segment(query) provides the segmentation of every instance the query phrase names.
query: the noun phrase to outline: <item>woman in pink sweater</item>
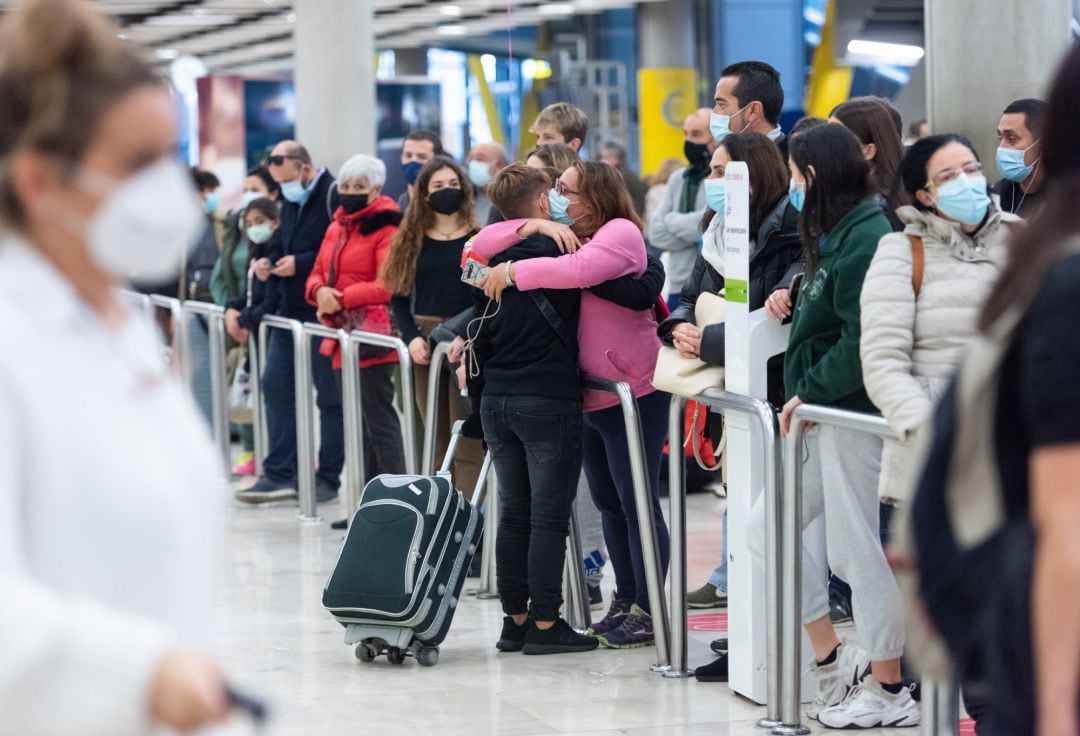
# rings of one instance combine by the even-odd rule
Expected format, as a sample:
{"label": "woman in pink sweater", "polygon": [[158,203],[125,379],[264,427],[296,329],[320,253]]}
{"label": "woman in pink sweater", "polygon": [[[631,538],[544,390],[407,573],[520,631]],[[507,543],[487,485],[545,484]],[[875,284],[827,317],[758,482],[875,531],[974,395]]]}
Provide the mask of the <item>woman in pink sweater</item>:
{"label": "woman in pink sweater", "polygon": [[[556,223],[569,226],[570,232],[553,227],[551,222],[536,220],[511,220],[484,228],[473,241],[473,249],[487,259],[538,231],[581,248],[560,258],[538,258],[501,267],[489,276],[485,291],[497,299],[510,284],[520,289],[588,289],[615,278],[643,275],[647,262],[642,226],[619,171],[601,163],[578,162],[564,173],[541,205]],[[617,397],[605,392],[585,391],[584,467],[590,490],[603,519],[605,539],[616,578],[616,594],[606,617],[591,631],[606,646],[617,649],[652,645],[653,633],[625,428]],[[666,421],[670,396],[654,389],[651,384],[660,343],[656,332],[657,323],[653,311],[633,311],[585,291],[582,296],[578,333],[580,369],[586,375],[629,383],[638,401],[663,570],[666,576],[670,540],[659,504],[659,468],[666,435]]]}

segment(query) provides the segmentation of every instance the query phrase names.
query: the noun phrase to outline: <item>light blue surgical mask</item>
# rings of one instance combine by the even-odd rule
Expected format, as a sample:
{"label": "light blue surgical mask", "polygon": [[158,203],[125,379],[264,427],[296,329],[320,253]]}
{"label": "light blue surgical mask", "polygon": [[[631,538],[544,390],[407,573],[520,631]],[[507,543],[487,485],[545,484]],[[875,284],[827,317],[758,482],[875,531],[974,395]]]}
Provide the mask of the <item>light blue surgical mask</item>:
{"label": "light blue surgical mask", "polygon": [[294,204],[302,205],[306,202],[309,193],[302,183],[300,178],[281,184],[281,191],[285,199]]}
{"label": "light blue surgical mask", "polygon": [[551,218],[554,222],[570,226],[574,224],[575,220],[568,213],[568,207],[573,203],[568,198],[560,194],[553,188],[548,191],[549,213]]}
{"label": "light blue surgical mask", "polygon": [[490,169],[490,164],[476,160],[469,161],[468,170],[469,178],[473,185],[480,188],[484,188],[490,184],[492,177]]}
{"label": "light blue surgical mask", "polygon": [[249,241],[255,244],[260,245],[265,243],[272,237],[273,229],[270,223],[261,223],[247,228],[247,236]]}
{"label": "light blue surgical mask", "polygon": [[[722,142],[730,133],[730,123],[732,116],[713,112],[710,117],[710,130],[716,142]],[[734,114],[737,115],[747,108],[749,105],[742,108]],[[740,132],[744,132],[749,126],[748,123]]]}
{"label": "light blue surgical mask", "polygon": [[217,211],[219,204],[219,200],[216,193],[211,192],[206,195],[203,207],[205,213],[212,216]]}
{"label": "light blue surgical mask", "polygon": [[960,174],[957,178],[939,187],[937,191],[937,207],[941,213],[954,220],[967,225],[979,225],[985,217],[991,201],[987,193],[987,181],[984,175],[974,175]]}
{"label": "light blue surgical mask", "polygon": [[256,191],[246,191],[242,193],[241,200],[241,209],[245,209],[254,201],[265,196],[261,193]]}
{"label": "light blue surgical mask", "polygon": [[796,211],[802,212],[805,202],[806,191],[804,186],[798,185],[794,179],[791,179],[789,186],[789,202]]}
{"label": "light blue surgical mask", "polygon": [[724,214],[725,204],[726,182],[723,178],[711,179],[704,179],[704,185],[707,205],[714,212],[720,214]]}
{"label": "light blue surgical mask", "polygon": [[1041,158],[1036,160],[1032,165],[1026,165],[1024,160],[1027,151],[1040,141],[1036,141],[1029,149],[1013,149],[999,146],[996,155],[996,161],[997,167],[1003,176],[1007,179],[1014,182],[1022,182],[1029,178],[1035,166]]}

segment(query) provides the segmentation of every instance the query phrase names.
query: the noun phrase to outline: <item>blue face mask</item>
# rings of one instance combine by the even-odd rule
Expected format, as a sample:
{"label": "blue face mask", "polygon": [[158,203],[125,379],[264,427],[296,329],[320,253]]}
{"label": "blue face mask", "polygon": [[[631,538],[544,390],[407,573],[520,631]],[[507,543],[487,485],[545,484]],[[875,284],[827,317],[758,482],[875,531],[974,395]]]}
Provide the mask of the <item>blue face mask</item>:
{"label": "blue face mask", "polygon": [[[732,116],[721,114],[713,112],[710,117],[710,130],[716,142],[722,142],[730,133],[730,123]],[[747,108],[750,105],[746,105],[734,114],[737,115]],[[750,126],[746,124],[740,132],[744,132]]]}
{"label": "blue face mask", "polygon": [[963,174],[937,189],[937,207],[940,212],[950,218],[966,225],[979,225],[985,217],[991,201],[987,193],[987,182],[985,176],[981,175],[970,176]]}
{"label": "blue face mask", "polygon": [[299,178],[288,182],[281,183],[282,196],[291,203],[302,205],[307,200],[308,193]]}
{"label": "blue face mask", "polygon": [[413,161],[402,165],[402,169],[406,183],[411,186],[415,184],[418,178],[420,172],[423,167],[422,163],[417,161]]}
{"label": "blue face mask", "polygon": [[792,179],[789,185],[789,202],[796,211],[802,212],[805,202],[806,191],[804,187],[800,186]]}
{"label": "blue face mask", "polygon": [[721,178],[719,179],[705,179],[704,184],[707,206],[714,212],[720,214],[724,214],[725,206],[726,181]]}
{"label": "blue face mask", "polygon": [[270,240],[273,233],[273,227],[268,223],[262,223],[260,224],[251,226],[247,228],[247,235],[250,242],[258,245],[263,244]]}
{"label": "blue face mask", "polygon": [[488,186],[492,179],[490,164],[476,160],[469,161],[468,171],[469,177],[474,186],[481,188]]}
{"label": "blue face mask", "polygon": [[217,211],[219,204],[217,193],[208,193],[204,202],[203,208],[205,213],[209,215],[213,215]]}
{"label": "blue face mask", "polygon": [[251,203],[257,199],[264,197],[264,195],[259,192],[253,191],[244,191],[241,197],[241,209],[246,209]]}
{"label": "blue face mask", "polygon": [[575,220],[568,213],[568,207],[573,203],[566,197],[559,194],[554,188],[549,190],[548,194],[549,210],[549,215],[554,222],[570,226],[574,224]]}
{"label": "blue face mask", "polygon": [[[1006,179],[1015,182],[1022,182],[1028,179],[1032,172],[1034,167],[1040,159],[1036,160],[1031,166],[1025,165],[1025,154],[1031,147],[1027,149],[1012,149],[998,146],[996,157],[997,168]],[[1031,146],[1037,145],[1038,141]]]}

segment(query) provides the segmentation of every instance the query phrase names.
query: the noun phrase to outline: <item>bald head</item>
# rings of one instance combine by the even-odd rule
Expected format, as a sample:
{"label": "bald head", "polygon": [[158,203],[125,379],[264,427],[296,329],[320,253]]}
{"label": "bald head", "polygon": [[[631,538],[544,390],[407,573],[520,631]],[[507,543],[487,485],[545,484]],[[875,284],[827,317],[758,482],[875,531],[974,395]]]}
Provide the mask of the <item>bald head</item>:
{"label": "bald head", "polygon": [[299,179],[305,187],[310,181],[314,172],[311,157],[307,149],[294,140],[284,140],[275,145],[271,152],[269,159],[269,170],[273,179],[280,184]]}
{"label": "bald head", "polygon": [[468,155],[469,160],[474,161],[480,161],[492,165],[496,170],[504,168],[507,165],[508,161],[505,151],[495,143],[487,142],[475,145],[470,151]]}
{"label": "bald head", "polygon": [[699,108],[685,119],[683,130],[686,142],[708,146],[710,152],[715,149],[716,145],[710,132],[710,122],[711,110],[707,108]]}

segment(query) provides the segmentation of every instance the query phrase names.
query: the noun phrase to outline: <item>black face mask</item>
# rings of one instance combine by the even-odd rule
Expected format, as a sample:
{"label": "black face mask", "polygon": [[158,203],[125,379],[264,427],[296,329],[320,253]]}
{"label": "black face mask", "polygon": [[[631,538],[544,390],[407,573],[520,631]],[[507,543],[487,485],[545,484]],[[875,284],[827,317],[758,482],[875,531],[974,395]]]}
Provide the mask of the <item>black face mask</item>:
{"label": "black face mask", "polygon": [[707,144],[701,144],[688,141],[684,141],[684,154],[686,158],[691,165],[700,165],[704,162],[707,162],[710,155],[709,149]]}
{"label": "black face mask", "polygon": [[343,194],[339,193],[339,200],[346,214],[353,214],[363,209],[368,205],[370,193],[354,194]]}
{"label": "black face mask", "polygon": [[448,215],[458,212],[462,206],[464,195],[463,189],[445,188],[435,191],[429,195],[429,203],[432,209],[439,214]]}

